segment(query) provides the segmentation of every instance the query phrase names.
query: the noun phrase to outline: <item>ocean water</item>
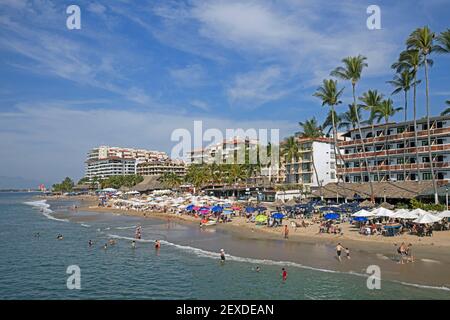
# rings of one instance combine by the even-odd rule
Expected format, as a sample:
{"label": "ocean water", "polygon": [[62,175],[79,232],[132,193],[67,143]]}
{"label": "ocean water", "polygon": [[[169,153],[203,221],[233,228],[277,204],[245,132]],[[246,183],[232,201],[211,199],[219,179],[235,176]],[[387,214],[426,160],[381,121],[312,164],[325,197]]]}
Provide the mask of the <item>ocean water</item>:
{"label": "ocean water", "polygon": [[[365,276],[324,269],[317,269],[291,262],[248,258],[229,254],[225,263],[221,264],[217,253],[221,246],[229,241],[229,234],[212,230],[200,232],[198,227],[173,223],[169,224],[162,220],[128,217],[101,213],[75,212],[69,208],[77,202],[67,201],[40,201],[33,198],[33,194],[0,193],[0,299],[249,299],[450,299],[450,292],[444,288],[429,288],[382,280],[381,290],[368,290]],[[78,265],[81,271],[81,290],[68,289],[66,283],[69,276],[66,271],[70,265]],[[134,249],[130,246],[136,225],[142,225],[143,238]],[[281,281],[280,273],[283,266],[288,268],[288,278],[286,282]],[[104,250],[103,246],[110,238],[116,238],[117,244]],[[157,252],[153,246],[154,239],[161,239],[162,249]],[[56,240],[57,233],[64,235],[64,240]],[[88,247],[88,240],[94,241],[94,246]],[[261,272],[255,272],[255,266],[261,266]],[[200,248],[194,244],[208,243]]]}

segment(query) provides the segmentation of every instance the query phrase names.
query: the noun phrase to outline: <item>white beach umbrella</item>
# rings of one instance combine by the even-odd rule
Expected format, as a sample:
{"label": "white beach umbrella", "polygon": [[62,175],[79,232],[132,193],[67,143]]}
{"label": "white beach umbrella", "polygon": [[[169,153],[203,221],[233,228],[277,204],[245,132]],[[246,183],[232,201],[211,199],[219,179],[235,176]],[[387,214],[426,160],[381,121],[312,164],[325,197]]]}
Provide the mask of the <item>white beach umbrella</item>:
{"label": "white beach umbrella", "polygon": [[442,218],[450,218],[450,210],[445,210],[447,211],[440,212],[437,216],[441,217]]}
{"label": "white beach umbrella", "polygon": [[420,216],[420,217],[412,221],[415,223],[421,224],[425,224],[434,223],[439,221],[443,219],[442,217],[437,216],[427,213]]}
{"label": "white beach umbrella", "polygon": [[428,214],[430,213],[422,209],[418,208],[413,210],[410,212],[417,214],[419,216],[427,214]]}
{"label": "white beach umbrella", "polygon": [[411,211],[406,211],[408,212],[404,212],[399,215],[398,218],[405,219],[416,219],[420,216],[419,215]]}
{"label": "white beach umbrella", "polygon": [[373,217],[374,215],[374,214],[364,209],[363,209],[351,215],[354,217]]}
{"label": "white beach umbrella", "polygon": [[389,209],[383,207],[379,207],[371,211],[371,213],[378,217],[391,217],[395,212]]}

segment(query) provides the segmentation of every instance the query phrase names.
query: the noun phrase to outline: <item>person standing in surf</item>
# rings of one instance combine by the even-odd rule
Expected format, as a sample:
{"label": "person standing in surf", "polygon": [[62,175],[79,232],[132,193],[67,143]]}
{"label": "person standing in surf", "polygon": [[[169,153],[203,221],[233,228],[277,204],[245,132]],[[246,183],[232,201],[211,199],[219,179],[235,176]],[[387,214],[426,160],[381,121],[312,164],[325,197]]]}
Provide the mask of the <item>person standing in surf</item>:
{"label": "person standing in surf", "polygon": [[282,268],[282,278],[283,282],[287,280],[287,270],[284,268]]}
{"label": "person standing in surf", "polygon": [[225,257],[225,253],[224,249],[221,249],[220,252],[220,258],[222,263],[224,263],[226,258]]}
{"label": "person standing in surf", "polygon": [[342,243],[338,243],[338,245],[336,247],[336,252],[338,260],[341,261],[341,254],[343,249],[344,249],[342,245],[340,244]]}
{"label": "person standing in surf", "polygon": [[288,225],[285,225],[284,232],[284,238],[287,239],[288,239],[289,234],[289,230]]}

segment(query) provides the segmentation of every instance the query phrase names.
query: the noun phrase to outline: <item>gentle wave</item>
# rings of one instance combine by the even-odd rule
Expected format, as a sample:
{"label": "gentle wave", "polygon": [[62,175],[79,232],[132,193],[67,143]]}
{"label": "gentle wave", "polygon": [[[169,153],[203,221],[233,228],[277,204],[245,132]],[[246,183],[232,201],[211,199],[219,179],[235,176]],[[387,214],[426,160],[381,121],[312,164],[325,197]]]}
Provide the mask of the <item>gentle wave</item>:
{"label": "gentle wave", "polygon": [[129,229],[133,229],[137,227],[138,226],[131,226],[127,227],[117,227],[114,229],[122,230]]}
{"label": "gentle wave", "polygon": [[[269,265],[287,267],[293,267],[315,271],[339,274],[348,274],[361,277],[367,277],[370,275],[354,272],[355,271],[344,272],[333,270],[302,265],[302,264],[289,261],[277,261],[266,259],[259,259],[240,257],[227,254],[226,256],[227,260],[253,264]],[[208,258],[217,260],[219,258],[219,254],[214,252],[209,251],[189,246],[180,245],[164,240],[160,240],[161,244],[163,244],[177,248],[181,250],[193,253],[199,257]],[[437,286],[422,285],[394,280],[386,280],[408,286],[420,288],[446,291],[450,291],[450,289],[444,286],[439,287]],[[108,234],[108,236],[116,239],[133,240],[137,242],[141,242],[148,243],[156,241],[154,240],[138,239],[111,234]]]}
{"label": "gentle wave", "polygon": [[69,220],[56,218],[51,215],[52,212],[53,214],[53,210],[50,209],[50,205],[48,204],[47,204],[46,200],[36,200],[38,201],[24,202],[24,204],[25,204],[39,208],[40,212],[46,217],[49,219],[62,222],[69,222]]}
{"label": "gentle wave", "polygon": [[92,226],[85,224],[83,224],[82,222],[81,226],[88,228]]}

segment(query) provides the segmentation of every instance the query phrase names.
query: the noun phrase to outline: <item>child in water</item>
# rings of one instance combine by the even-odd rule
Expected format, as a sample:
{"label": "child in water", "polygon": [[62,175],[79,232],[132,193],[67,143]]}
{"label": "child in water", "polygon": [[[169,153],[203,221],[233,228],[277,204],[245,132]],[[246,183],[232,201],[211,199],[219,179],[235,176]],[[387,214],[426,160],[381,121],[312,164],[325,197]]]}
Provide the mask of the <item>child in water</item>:
{"label": "child in water", "polygon": [[161,245],[159,240],[156,240],[155,243],[155,249],[160,249]]}

